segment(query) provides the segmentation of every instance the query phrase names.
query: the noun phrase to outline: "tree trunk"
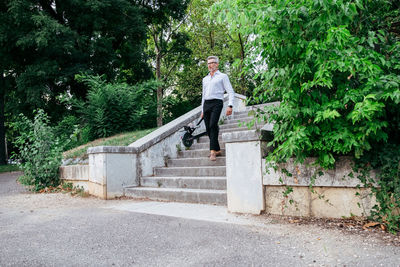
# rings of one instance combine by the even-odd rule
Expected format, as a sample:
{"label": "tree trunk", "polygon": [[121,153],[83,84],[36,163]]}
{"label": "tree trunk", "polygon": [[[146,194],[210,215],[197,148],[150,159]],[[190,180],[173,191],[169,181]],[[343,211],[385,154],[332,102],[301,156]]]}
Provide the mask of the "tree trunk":
{"label": "tree trunk", "polygon": [[5,103],[4,98],[5,100],[5,92],[6,90],[5,85],[6,87],[4,76],[3,78],[3,73],[1,73],[0,82],[0,165],[5,165],[7,162],[6,156],[5,135],[5,121],[4,112],[5,108],[4,107]]}
{"label": "tree trunk", "polygon": [[240,67],[239,65],[240,71],[240,81],[239,81],[241,89],[241,94],[246,94],[245,81],[245,79],[243,71],[243,66],[245,55],[245,53],[244,44],[241,36],[239,32],[238,37],[241,49],[240,52]]}
{"label": "tree trunk", "polygon": [[[162,85],[159,85],[157,89],[157,126],[159,127],[163,125],[162,109],[163,91]],[[161,82],[161,55],[160,51],[157,51],[156,62],[156,76],[158,81]]]}

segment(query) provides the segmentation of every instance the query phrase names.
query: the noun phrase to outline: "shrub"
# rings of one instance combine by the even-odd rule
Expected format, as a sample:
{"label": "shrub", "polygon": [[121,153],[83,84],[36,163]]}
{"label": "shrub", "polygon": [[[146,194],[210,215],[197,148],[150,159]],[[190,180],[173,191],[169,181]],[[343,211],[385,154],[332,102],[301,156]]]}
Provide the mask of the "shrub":
{"label": "shrub", "polygon": [[55,137],[56,136],[59,138],[60,142],[63,146],[64,151],[78,146],[89,141],[87,138],[82,138],[82,128],[79,122],[79,119],[72,115],[68,115],[63,118],[54,128]]}
{"label": "shrub", "polygon": [[[340,1],[322,0],[318,1],[298,0],[293,1],[223,0],[214,5],[214,12],[220,12],[220,19],[226,19],[234,30],[239,24],[241,33],[253,36],[247,47],[247,63],[249,69],[262,68],[266,69],[256,75],[262,83],[254,90],[253,102],[263,102],[272,97],[279,97],[281,103],[279,107],[272,107],[263,115],[268,121],[274,123],[274,138],[270,145],[275,149],[266,157],[269,162],[284,162],[293,156],[301,163],[307,157],[314,156],[318,158],[317,163],[324,168],[332,168],[338,156],[347,155],[368,162],[368,166],[380,169],[379,175],[381,189],[374,191],[379,204],[374,215],[394,231],[399,230],[400,216],[392,215],[398,206],[400,186],[398,181],[400,149],[400,34],[400,3],[396,1],[381,0],[371,1],[364,0]],[[388,150],[381,149],[394,147],[388,155]]]}
{"label": "shrub", "polygon": [[73,104],[78,108],[78,113],[82,115],[84,121],[89,127],[90,137],[92,140],[100,137],[107,137],[118,133],[140,129],[154,127],[156,122],[156,91],[158,84],[154,81],[144,82],[133,86],[123,82],[107,83],[101,76],[93,76],[77,75],[76,79],[81,82],[85,83],[89,88],[86,102],[76,100]]}
{"label": "shrub", "polygon": [[32,186],[32,190],[37,191],[49,186],[57,186],[59,183],[59,166],[61,165],[62,155],[62,147],[59,142],[59,139],[55,137],[53,129],[49,125],[49,119],[43,110],[38,110],[35,115],[33,121],[21,114],[18,121],[12,124],[13,126],[19,134],[14,143],[14,144],[20,152],[12,157],[17,159],[19,163],[18,164],[24,174],[18,179],[21,183],[28,186]]}
{"label": "shrub", "polygon": [[[400,145],[386,144],[379,147],[374,147],[375,153],[370,153],[356,161],[356,164],[354,170],[363,174],[359,177],[365,186],[369,187],[376,197],[377,203],[373,208],[371,214],[371,219],[385,225],[389,231],[394,233],[400,231]],[[374,168],[378,173],[378,186],[375,186],[375,182],[370,178],[370,172]]]}
{"label": "shrub", "polygon": [[163,100],[163,119],[164,123],[167,123],[175,119],[184,114],[197,107],[201,103],[201,99],[193,100],[194,99],[188,100],[182,99],[182,97],[173,95],[168,95],[170,96],[166,96]]}

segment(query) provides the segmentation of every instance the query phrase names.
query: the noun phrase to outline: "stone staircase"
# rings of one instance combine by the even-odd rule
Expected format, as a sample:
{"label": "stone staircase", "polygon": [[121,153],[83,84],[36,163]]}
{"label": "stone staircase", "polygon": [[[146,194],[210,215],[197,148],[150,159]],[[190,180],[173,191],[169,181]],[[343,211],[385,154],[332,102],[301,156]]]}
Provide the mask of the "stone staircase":
{"label": "stone staircase", "polygon": [[208,136],[203,136],[188,149],[183,148],[178,153],[178,157],[174,158],[168,159],[165,167],[154,168],[154,176],[141,177],[141,186],[128,186],[124,187],[124,195],[135,198],[143,198],[155,200],[214,204],[221,205],[226,205],[227,200],[226,195],[226,168],[225,145],[221,139],[222,133],[229,132],[250,130],[247,126],[243,125],[239,127],[240,123],[250,121],[253,117],[248,115],[248,111],[236,113],[224,121],[220,126],[219,139],[222,153],[215,162],[209,160],[209,140]]}

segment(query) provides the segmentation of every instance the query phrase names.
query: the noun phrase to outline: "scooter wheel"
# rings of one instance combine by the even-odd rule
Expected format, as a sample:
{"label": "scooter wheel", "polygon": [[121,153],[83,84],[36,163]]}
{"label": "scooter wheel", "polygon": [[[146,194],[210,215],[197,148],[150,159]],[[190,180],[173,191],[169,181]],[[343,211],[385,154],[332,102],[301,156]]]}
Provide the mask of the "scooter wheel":
{"label": "scooter wheel", "polygon": [[191,134],[189,133],[185,133],[182,139],[182,143],[183,143],[185,147],[190,148],[193,143],[193,138]]}

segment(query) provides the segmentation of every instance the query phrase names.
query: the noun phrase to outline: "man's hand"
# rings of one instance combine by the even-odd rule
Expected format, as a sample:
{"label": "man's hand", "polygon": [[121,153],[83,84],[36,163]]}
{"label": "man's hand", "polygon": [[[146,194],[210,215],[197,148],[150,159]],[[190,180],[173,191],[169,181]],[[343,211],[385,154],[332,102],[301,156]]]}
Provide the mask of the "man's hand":
{"label": "man's hand", "polygon": [[203,115],[204,116],[202,111],[200,118],[203,119]]}
{"label": "man's hand", "polygon": [[232,114],[232,107],[227,107],[226,114],[228,116]]}

